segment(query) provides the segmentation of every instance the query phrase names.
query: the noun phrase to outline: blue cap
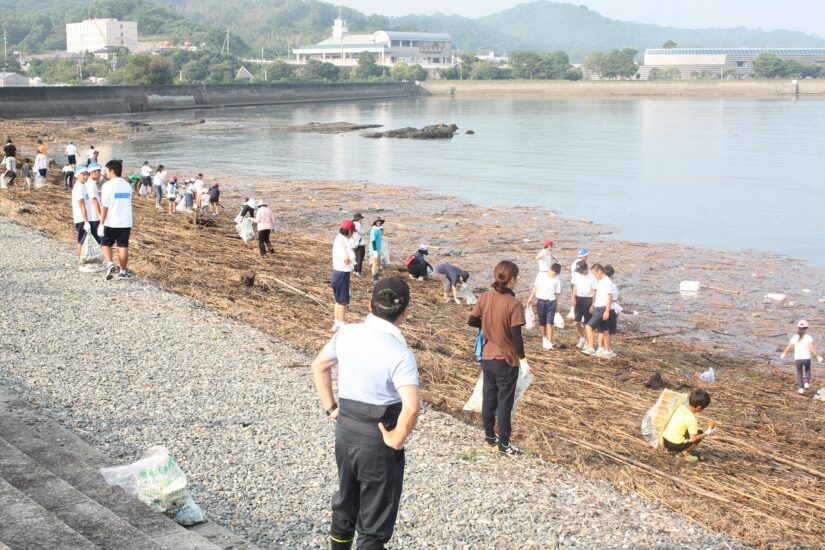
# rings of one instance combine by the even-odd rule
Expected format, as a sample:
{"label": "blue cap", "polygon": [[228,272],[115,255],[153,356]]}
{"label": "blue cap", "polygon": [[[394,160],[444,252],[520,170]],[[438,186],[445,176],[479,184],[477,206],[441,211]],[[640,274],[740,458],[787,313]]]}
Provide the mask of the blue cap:
{"label": "blue cap", "polygon": [[98,170],[102,170],[102,166],[97,163],[93,162],[87,166],[87,171],[92,172]]}
{"label": "blue cap", "polygon": [[578,257],[584,257],[589,255],[589,252],[587,248],[580,248],[578,251]]}

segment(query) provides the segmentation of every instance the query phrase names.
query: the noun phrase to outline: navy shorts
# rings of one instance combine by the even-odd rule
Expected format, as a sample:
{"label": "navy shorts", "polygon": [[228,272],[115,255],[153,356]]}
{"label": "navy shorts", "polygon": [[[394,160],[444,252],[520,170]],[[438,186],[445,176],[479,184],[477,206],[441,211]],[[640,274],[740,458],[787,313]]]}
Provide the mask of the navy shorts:
{"label": "navy shorts", "polygon": [[350,272],[346,272],[333,270],[331,279],[331,283],[335,298],[335,304],[340,305],[349,306],[351,302],[350,289]]}
{"label": "navy shorts", "polygon": [[608,322],[608,330],[611,335],[616,334],[617,330],[617,326],[618,314],[616,311],[611,309]]}
{"label": "navy shorts", "polygon": [[591,317],[590,307],[592,306],[592,297],[581,297],[577,296],[576,299],[574,318],[575,322],[582,322],[587,323],[590,321]]}
{"label": "navy shorts", "polygon": [[119,248],[128,248],[129,239],[131,227],[123,228],[115,228],[104,226],[104,234],[100,241],[101,246],[111,247],[116,243]]}
{"label": "navy shorts", "polygon": [[[79,222],[75,224],[77,231],[77,243],[82,245],[86,237],[86,233],[83,222]],[[93,237],[99,244],[101,240],[98,236],[97,232],[99,225],[99,221],[90,221],[91,233]]]}
{"label": "navy shorts", "polygon": [[556,311],[556,300],[552,300],[538,299],[537,302],[538,324],[541,326],[549,325],[553,324]]}
{"label": "navy shorts", "polygon": [[604,306],[595,308],[591,318],[587,323],[594,331],[600,332],[604,332],[608,330],[609,320],[604,320],[603,316],[606,310]]}
{"label": "navy shorts", "polygon": [[76,156],[74,155],[67,155],[68,164],[72,165],[76,165]]}

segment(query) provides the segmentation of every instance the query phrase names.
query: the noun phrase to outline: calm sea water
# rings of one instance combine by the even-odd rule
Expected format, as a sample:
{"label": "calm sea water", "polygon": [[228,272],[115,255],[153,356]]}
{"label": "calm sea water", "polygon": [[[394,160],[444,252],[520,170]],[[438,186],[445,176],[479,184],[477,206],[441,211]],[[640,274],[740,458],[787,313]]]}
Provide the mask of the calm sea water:
{"label": "calm sea water", "polygon": [[[181,168],[226,172],[238,180],[257,176],[349,180],[416,186],[471,200],[484,206],[539,206],[572,218],[584,218],[616,228],[618,237],[647,242],[675,242],[711,248],[776,252],[825,266],[825,101],[713,99],[565,100],[421,98],[388,101],[280,106],[166,114],[159,117],[185,123],[206,117],[210,129],[182,127],[182,134],[150,133],[116,146],[115,154],[130,162],[165,163],[172,171]],[[283,127],[311,122],[376,123],[391,128],[447,122],[459,125],[461,133],[451,141],[367,140],[356,133],[337,135],[284,133]]]}

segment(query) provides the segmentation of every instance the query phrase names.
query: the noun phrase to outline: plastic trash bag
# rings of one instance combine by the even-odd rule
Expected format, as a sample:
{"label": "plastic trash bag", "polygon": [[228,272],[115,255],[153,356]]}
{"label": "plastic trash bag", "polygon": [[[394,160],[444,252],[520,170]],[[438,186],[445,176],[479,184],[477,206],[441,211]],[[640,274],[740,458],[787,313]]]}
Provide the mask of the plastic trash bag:
{"label": "plastic trash bag", "polygon": [[657,448],[661,445],[662,435],[677,408],[683,404],[687,403],[688,395],[665,389],[660,395],[655,405],[648,410],[644,416],[641,423],[641,432],[643,437],[653,448]]}
{"label": "plastic trash bag", "polygon": [[379,254],[381,266],[385,268],[389,267],[391,263],[390,243],[388,239],[383,238],[381,244],[380,254]]}
{"label": "plastic trash bag", "polygon": [[571,306],[566,318],[569,320],[575,320],[575,306]]}
{"label": "plastic trash bag", "polygon": [[699,281],[684,280],[680,282],[679,290],[682,292],[699,292],[701,285]]}
{"label": "plastic trash bag", "polygon": [[8,187],[8,179],[5,175],[1,175],[3,176],[0,176],[0,189],[7,189]]}
{"label": "plastic trash bag", "polygon": [[102,251],[99,245],[92,235],[87,232],[87,233],[81,246],[80,255],[80,261],[81,265],[90,264],[99,264],[103,262],[103,258]]}
{"label": "plastic trash bag", "polygon": [[813,399],[815,400],[819,400],[825,402],[825,388],[820,388],[814,396]]}
{"label": "plastic trash bag", "polygon": [[199,518],[205,519],[203,512],[193,501],[188,489],[186,476],[163,446],[153,446],[145,451],[139,460],[131,464],[100,468],[100,472],[109,485],[120,487],[130,494],[135,496],[154,510],[163,513],[171,518],[175,518],[183,511],[182,520],[193,521]]}
{"label": "plastic trash bag", "polygon": [[247,217],[243,219],[240,223],[235,226],[237,230],[241,239],[245,242],[251,242],[255,237],[255,232],[252,225],[252,219]]}
{"label": "plastic trash bag", "polygon": [[482,357],[484,342],[483,335],[481,329],[477,329],[477,334],[474,347],[474,351],[476,359],[476,361],[481,361]]}
{"label": "plastic trash bag", "polygon": [[149,191],[146,185],[141,185],[140,189],[138,194],[142,197],[148,197],[149,195]]}
{"label": "plastic trash bag", "polygon": [[186,207],[185,202],[184,200],[178,200],[177,205],[176,203],[175,211],[179,213],[182,213],[186,211]]}
{"label": "plastic trash bag", "polygon": [[532,307],[529,305],[525,307],[524,315],[525,319],[525,323],[524,328],[527,330],[533,330],[536,326],[536,317]]}
{"label": "plastic trash bag", "polygon": [[[526,391],[533,382],[533,376],[528,366],[520,367],[516,387],[514,404],[510,418],[514,420],[518,404]],[[470,397],[462,409],[467,411],[480,413],[482,409],[483,395],[483,371],[479,377],[472,393]]]}
{"label": "plastic trash bag", "polygon": [[241,223],[243,219],[243,217],[239,214],[235,217],[234,221],[236,225]]}
{"label": "plastic trash bag", "polygon": [[708,382],[712,383],[715,382],[715,372],[713,368],[711,367],[706,371],[702,373],[699,375],[702,380]]}
{"label": "plastic trash bag", "polygon": [[45,187],[45,183],[46,179],[38,174],[34,176],[33,189],[41,189]]}
{"label": "plastic trash bag", "polygon": [[565,325],[565,321],[564,319],[559,312],[556,312],[554,318],[553,323],[554,327],[560,329],[564,329]]}
{"label": "plastic trash bag", "polygon": [[458,292],[458,296],[464,300],[466,304],[470,305],[474,305],[477,303],[477,299],[472,290],[466,283],[463,283],[460,288]]}
{"label": "plastic trash bag", "polygon": [[186,501],[182,507],[177,513],[174,518],[177,523],[184,526],[190,526],[208,521],[202,509],[195,502],[191,495]]}

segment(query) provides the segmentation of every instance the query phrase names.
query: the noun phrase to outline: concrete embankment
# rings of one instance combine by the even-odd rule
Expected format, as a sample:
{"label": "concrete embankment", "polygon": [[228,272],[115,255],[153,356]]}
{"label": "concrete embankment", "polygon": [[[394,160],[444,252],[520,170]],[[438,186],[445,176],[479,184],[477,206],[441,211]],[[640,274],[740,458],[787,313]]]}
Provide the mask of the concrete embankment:
{"label": "concrete embankment", "polygon": [[495,81],[435,81],[422,83],[423,90],[433,95],[478,96],[570,97],[635,97],[639,96],[730,97],[773,97],[816,96],[825,97],[825,80],[787,80],[661,81],[559,81],[499,80]]}
{"label": "concrete embankment", "polygon": [[0,117],[12,119],[17,118],[68,116],[103,114],[136,113],[180,109],[249,106],[305,102],[377,99],[410,96],[418,93],[418,87],[405,83],[387,83],[365,84],[265,84],[229,85],[138,86],[52,87],[18,88],[0,88]]}

